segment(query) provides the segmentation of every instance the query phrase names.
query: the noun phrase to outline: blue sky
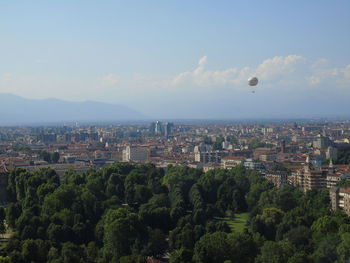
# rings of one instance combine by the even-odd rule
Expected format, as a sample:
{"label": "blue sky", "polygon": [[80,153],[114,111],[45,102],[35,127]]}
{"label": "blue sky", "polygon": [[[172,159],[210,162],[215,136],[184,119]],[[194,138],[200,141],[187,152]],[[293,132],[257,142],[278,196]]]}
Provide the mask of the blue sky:
{"label": "blue sky", "polygon": [[[10,93],[29,98],[44,98],[53,97],[72,101],[93,100],[126,105],[142,112],[151,117],[168,118],[233,118],[256,117],[297,117],[331,115],[345,116],[350,109],[348,101],[350,97],[350,1],[300,1],[150,1],[12,1],[0,1],[0,92]],[[261,81],[254,95],[246,84],[246,79],[255,74]]]}

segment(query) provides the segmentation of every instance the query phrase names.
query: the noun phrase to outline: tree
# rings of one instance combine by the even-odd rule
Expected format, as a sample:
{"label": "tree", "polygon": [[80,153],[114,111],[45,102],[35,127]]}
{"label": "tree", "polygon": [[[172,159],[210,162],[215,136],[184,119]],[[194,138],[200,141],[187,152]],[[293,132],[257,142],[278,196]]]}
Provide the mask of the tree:
{"label": "tree", "polygon": [[112,173],[109,178],[107,183],[106,190],[106,195],[109,197],[116,196],[120,199],[123,200],[124,198],[124,184],[122,176],[115,173]]}
{"label": "tree", "polygon": [[227,239],[227,234],[222,232],[216,232],[212,233],[206,234],[200,238],[200,240],[196,243],[194,251],[193,260],[194,262],[203,263],[211,263],[213,262],[222,263],[226,260],[229,260],[231,257],[230,245]]}
{"label": "tree", "polygon": [[40,151],[40,152],[39,154],[41,158],[45,161],[50,163],[51,161],[51,154],[49,152],[45,151]]}
{"label": "tree", "polygon": [[336,220],[336,218],[327,215],[319,218],[312,224],[311,229],[313,232],[313,236],[315,240],[319,240],[321,239],[328,234],[335,233],[337,233],[338,229],[338,224]]}
{"label": "tree", "polygon": [[112,209],[108,210],[104,220],[104,248],[103,246],[105,257],[112,262],[116,262],[123,256],[130,255],[132,247],[143,238],[145,234],[145,230],[139,220],[137,214],[131,212],[124,208],[117,209]]}
{"label": "tree", "polygon": [[263,147],[267,145],[266,144],[262,142],[261,141],[261,140],[257,138],[253,138],[255,139],[250,140],[248,144],[250,148],[254,149],[259,147]]}
{"label": "tree", "polygon": [[148,200],[152,195],[152,191],[147,187],[143,185],[136,185],[135,188],[134,198],[135,202],[140,203],[138,204],[146,203]]}
{"label": "tree", "polygon": [[148,232],[149,232],[148,237],[148,242],[143,252],[144,255],[149,256],[159,257],[165,254],[167,247],[166,236],[161,229],[149,229]]}
{"label": "tree", "polygon": [[263,235],[269,240],[274,240],[275,238],[276,230],[278,225],[282,220],[284,213],[283,211],[277,208],[272,207],[270,208],[265,208],[262,213],[262,214],[257,215],[255,219],[252,222],[252,226],[253,230],[258,232]]}
{"label": "tree", "polygon": [[349,262],[350,260],[350,233],[345,233],[341,235],[341,241],[339,245],[337,247],[337,252],[339,256],[340,261],[343,262]]}
{"label": "tree", "polygon": [[84,254],[86,255],[86,259],[88,263],[94,263],[98,257],[99,249],[95,242],[89,242],[88,244],[84,246]]}
{"label": "tree", "polygon": [[322,239],[317,242],[315,250],[311,256],[312,259],[314,263],[332,263],[337,260],[338,257],[337,252],[337,245],[338,245],[340,241],[339,236],[335,235],[328,235]]}
{"label": "tree", "polygon": [[11,258],[7,256],[6,257],[2,256],[0,256],[0,263],[11,263]]}
{"label": "tree", "polygon": [[302,249],[303,249],[309,244],[311,236],[311,232],[310,229],[304,226],[299,226],[297,227],[292,229],[284,235],[284,238],[288,240],[290,242],[296,247]]}
{"label": "tree", "polygon": [[139,255],[127,255],[129,256],[124,256],[120,258],[119,263],[145,263],[146,261],[144,257]]}
{"label": "tree", "polygon": [[196,241],[195,239],[195,235],[193,231],[193,227],[190,223],[186,223],[183,227],[179,226],[172,230],[169,234],[169,245],[171,249],[177,249],[184,248],[193,249],[194,245]]}
{"label": "tree", "polygon": [[[246,203],[247,201],[248,210],[250,211],[257,205],[260,198],[261,194],[270,189],[273,188],[273,184],[270,182],[266,180],[260,181],[262,180],[255,182],[251,183],[251,185],[250,190],[246,196]],[[251,180],[253,179],[255,180],[254,176]]]}
{"label": "tree", "polygon": [[228,237],[228,242],[230,246],[231,253],[230,258],[232,262],[239,263],[253,263],[258,253],[258,246],[254,239],[254,238],[251,234],[247,232],[242,232],[244,233],[237,233],[229,234]]}
{"label": "tree", "polygon": [[192,262],[192,258],[193,254],[191,250],[183,248],[180,249],[176,250],[175,250],[171,253],[169,262],[172,263],[190,263]]}
{"label": "tree", "polygon": [[61,257],[63,263],[80,263],[82,258],[84,258],[82,248],[70,242],[66,242],[62,244]]}
{"label": "tree", "polygon": [[2,207],[0,207],[0,234],[4,234],[6,231],[5,225],[4,222],[6,215],[5,209]]}
{"label": "tree", "polygon": [[51,154],[50,158],[52,163],[57,163],[58,162],[60,158],[60,154],[57,152],[55,152]]}
{"label": "tree", "polygon": [[[242,165],[230,170],[219,169],[204,173],[198,169],[170,166],[165,173],[153,165],[123,164],[114,164],[98,170],[90,169],[81,175],[69,170],[61,183],[55,171],[51,169],[40,169],[32,173],[17,168],[10,173],[8,179],[8,190],[11,201],[6,209],[6,222],[13,230],[15,234],[1,249],[0,254],[10,257],[11,262],[27,263],[36,262],[60,263],[65,262],[107,263],[134,262],[144,262],[147,256],[160,257],[166,252],[170,253],[170,263],[208,262],[243,263],[280,263],[325,263],[344,262],[350,258],[350,218],[342,212],[331,212],[329,208],[329,192],[323,190],[303,192],[289,187],[276,188],[256,172],[246,170]],[[250,216],[249,222],[251,227],[245,229],[242,233],[232,232],[227,224],[215,217],[222,216],[227,212],[246,211],[247,205]],[[5,216],[4,209],[0,207],[0,229]],[[126,199],[129,205],[124,204]]]}
{"label": "tree", "polygon": [[38,239],[37,240],[29,239],[24,241],[23,241],[21,254],[24,260],[29,263],[32,262],[42,263],[46,262],[47,252],[48,252],[46,243],[42,240]]}
{"label": "tree", "polygon": [[288,262],[288,259],[294,254],[294,250],[292,245],[287,241],[274,242],[272,241],[266,241],[262,247],[261,250],[261,254],[257,257],[256,262],[259,263],[284,263]]}

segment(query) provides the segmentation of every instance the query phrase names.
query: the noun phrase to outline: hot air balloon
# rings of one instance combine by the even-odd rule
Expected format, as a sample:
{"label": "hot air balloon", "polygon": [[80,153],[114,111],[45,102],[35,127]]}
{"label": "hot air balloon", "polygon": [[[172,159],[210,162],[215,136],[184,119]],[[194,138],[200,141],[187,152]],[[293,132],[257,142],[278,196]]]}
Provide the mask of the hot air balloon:
{"label": "hot air balloon", "polygon": [[[258,78],[256,77],[252,77],[248,79],[248,85],[252,87],[256,86],[258,83]],[[253,88],[252,93],[255,93],[255,91]]]}
{"label": "hot air balloon", "polygon": [[258,80],[257,77],[252,77],[248,79],[248,82],[249,86],[256,86],[258,84]]}

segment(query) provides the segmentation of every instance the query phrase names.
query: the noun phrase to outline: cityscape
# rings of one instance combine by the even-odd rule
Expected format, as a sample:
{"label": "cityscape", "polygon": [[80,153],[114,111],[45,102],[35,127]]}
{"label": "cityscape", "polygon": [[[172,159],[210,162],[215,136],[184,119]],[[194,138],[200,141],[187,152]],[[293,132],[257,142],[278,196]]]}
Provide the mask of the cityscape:
{"label": "cityscape", "polygon": [[[231,169],[236,166],[241,165],[248,169],[257,170],[264,177],[278,187],[290,185],[306,191],[316,189],[329,189],[332,199],[332,208],[344,210],[350,216],[350,187],[336,187],[342,182],[350,181],[350,120],[331,121],[321,120],[307,121],[298,121],[267,123],[248,123],[211,121],[195,124],[160,121],[135,125],[120,124],[116,125],[81,125],[77,124],[70,126],[2,127],[0,130],[2,190],[6,189],[7,173],[15,168],[23,168],[32,171],[45,167],[51,167],[62,176],[70,169],[83,173],[90,168],[98,168],[115,162],[152,163],[157,167],[165,169],[170,165],[187,166],[193,168],[201,169],[205,172],[214,169]],[[2,202],[7,199],[3,195]]]}
{"label": "cityscape", "polygon": [[7,1],[0,1],[0,263],[350,263],[350,0],[275,1],[144,0],[132,1],[113,0]]}

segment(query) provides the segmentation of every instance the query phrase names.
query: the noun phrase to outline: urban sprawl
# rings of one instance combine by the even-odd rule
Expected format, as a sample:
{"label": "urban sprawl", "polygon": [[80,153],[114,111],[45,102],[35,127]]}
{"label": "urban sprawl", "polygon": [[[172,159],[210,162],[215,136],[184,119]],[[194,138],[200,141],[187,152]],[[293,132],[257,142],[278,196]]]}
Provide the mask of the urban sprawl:
{"label": "urban sprawl", "polygon": [[206,171],[219,168],[230,169],[238,165],[255,170],[278,187],[287,184],[300,188],[305,191],[315,189],[328,188],[330,192],[332,210],[342,209],[350,216],[350,188],[346,182],[350,179],[350,121],[307,121],[279,123],[244,123],[213,122],[189,124],[156,121],[151,123],[134,125],[78,125],[18,127],[0,127],[0,200],[5,203],[6,197],[7,174],[13,169],[18,167],[32,171],[45,167],[52,167],[62,178],[67,170],[72,169],[81,174],[91,168],[99,168],[106,164],[118,162],[152,163],[165,169],[170,165],[188,166]]}

